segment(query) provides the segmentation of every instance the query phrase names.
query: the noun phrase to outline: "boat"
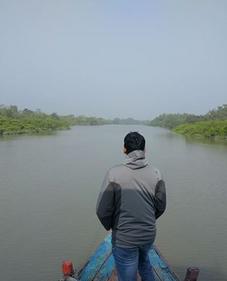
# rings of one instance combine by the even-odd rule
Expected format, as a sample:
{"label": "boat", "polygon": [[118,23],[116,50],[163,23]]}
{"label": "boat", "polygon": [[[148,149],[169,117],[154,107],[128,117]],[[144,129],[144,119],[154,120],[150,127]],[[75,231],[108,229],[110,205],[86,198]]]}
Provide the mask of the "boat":
{"label": "boat", "polygon": [[[68,260],[63,262],[62,267],[63,274],[64,278],[59,281],[118,281],[117,276],[114,264],[114,261],[112,253],[111,234],[108,234],[88,260],[86,264],[76,274],[72,262]],[[180,281],[180,280],[171,268],[156,246],[153,246],[149,252],[149,256],[150,260],[152,266],[156,281]],[[199,270],[198,268],[188,268],[184,281],[197,281]],[[138,281],[141,280],[138,275]]]}

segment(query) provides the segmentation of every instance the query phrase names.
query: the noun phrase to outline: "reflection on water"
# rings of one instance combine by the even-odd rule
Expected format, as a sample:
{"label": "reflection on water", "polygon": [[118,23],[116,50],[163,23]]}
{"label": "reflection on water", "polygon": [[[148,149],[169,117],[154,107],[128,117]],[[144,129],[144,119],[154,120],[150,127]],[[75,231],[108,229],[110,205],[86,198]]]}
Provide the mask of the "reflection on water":
{"label": "reflection on water", "polygon": [[0,266],[1,277],[5,281],[15,280],[22,281],[59,280],[62,259],[71,258],[77,266],[82,265],[104,236],[106,232],[101,227],[95,216],[95,207],[96,199],[104,174],[108,168],[123,161],[122,144],[125,134],[135,129],[145,135],[147,143],[147,158],[162,171],[167,184],[168,204],[167,212],[158,222],[158,232],[156,242],[164,256],[183,279],[187,267],[193,265],[201,268],[200,281],[226,281],[227,271],[227,226],[226,222],[227,204],[227,179],[226,175],[227,159],[227,146],[220,144],[211,144],[192,141],[163,129],[140,126],[114,126],[84,127],[75,127],[70,131],[63,131],[54,135],[42,136],[25,136],[4,138],[0,143]]}

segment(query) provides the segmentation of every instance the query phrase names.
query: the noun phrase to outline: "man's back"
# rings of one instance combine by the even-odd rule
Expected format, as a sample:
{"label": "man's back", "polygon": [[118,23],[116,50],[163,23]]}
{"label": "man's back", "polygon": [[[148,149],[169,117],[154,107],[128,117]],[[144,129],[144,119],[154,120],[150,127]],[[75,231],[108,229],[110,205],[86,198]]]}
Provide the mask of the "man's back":
{"label": "man's back", "polygon": [[[142,245],[149,243],[153,243],[155,238],[156,230],[155,224],[157,211],[155,195],[157,187],[162,185],[161,197],[165,197],[165,192],[164,183],[161,178],[160,172],[147,163],[144,152],[139,149],[128,154],[128,159],[126,163],[112,168],[108,171],[103,184],[102,192],[100,195],[97,206],[97,213],[100,218],[105,217],[106,224],[106,228],[112,228],[112,242],[114,246],[125,247],[130,247]],[[110,208],[111,207],[113,211],[109,218],[106,217],[106,208]],[[164,211],[165,207],[165,200],[162,200],[162,207],[159,206],[159,210]]]}
{"label": "man's back", "polygon": [[145,138],[137,132],[130,132],[124,139],[124,152],[128,157],[126,163],[112,168],[107,172],[97,201],[96,212],[99,219],[105,228],[108,230],[112,229],[112,242],[113,246],[112,251],[114,258],[119,281],[136,281],[137,277],[137,269],[143,281],[155,281],[154,275],[152,269],[149,259],[149,250],[154,241],[156,233],[155,221],[164,212],[166,205],[166,201],[165,184],[161,177],[159,171],[148,164],[145,158]]}

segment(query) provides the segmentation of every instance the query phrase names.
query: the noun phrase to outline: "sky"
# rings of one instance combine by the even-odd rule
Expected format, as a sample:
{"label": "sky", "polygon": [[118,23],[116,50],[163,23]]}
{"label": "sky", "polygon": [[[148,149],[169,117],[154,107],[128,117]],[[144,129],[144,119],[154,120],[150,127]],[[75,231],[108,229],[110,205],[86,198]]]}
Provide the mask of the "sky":
{"label": "sky", "polygon": [[149,0],[90,0],[0,0],[0,104],[16,105],[20,108],[40,109],[44,112],[52,113],[97,116],[109,118],[119,117],[123,118],[130,117],[138,119],[151,119],[162,113],[189,113],[202,114],[227,102],[227,0],[192,0],[188,1],[176,0],[157,1]]}

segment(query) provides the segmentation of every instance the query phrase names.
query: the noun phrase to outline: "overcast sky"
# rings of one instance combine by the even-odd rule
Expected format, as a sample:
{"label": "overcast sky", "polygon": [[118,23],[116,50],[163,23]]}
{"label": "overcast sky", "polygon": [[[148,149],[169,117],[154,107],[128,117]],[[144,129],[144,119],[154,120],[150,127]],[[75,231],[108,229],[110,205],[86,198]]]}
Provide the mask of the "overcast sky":
{"label": "overcast sky", "polygon": [[227,0],[158,1],[146,0],[90,0],[0,0],[0,104],[10,105],[14,104],[22,108],[40,109],[45,112],[81,114],[108,117],[133,117],[139,119],[150,119],[161,113],[178,112],[203,113],[227,102]]}

